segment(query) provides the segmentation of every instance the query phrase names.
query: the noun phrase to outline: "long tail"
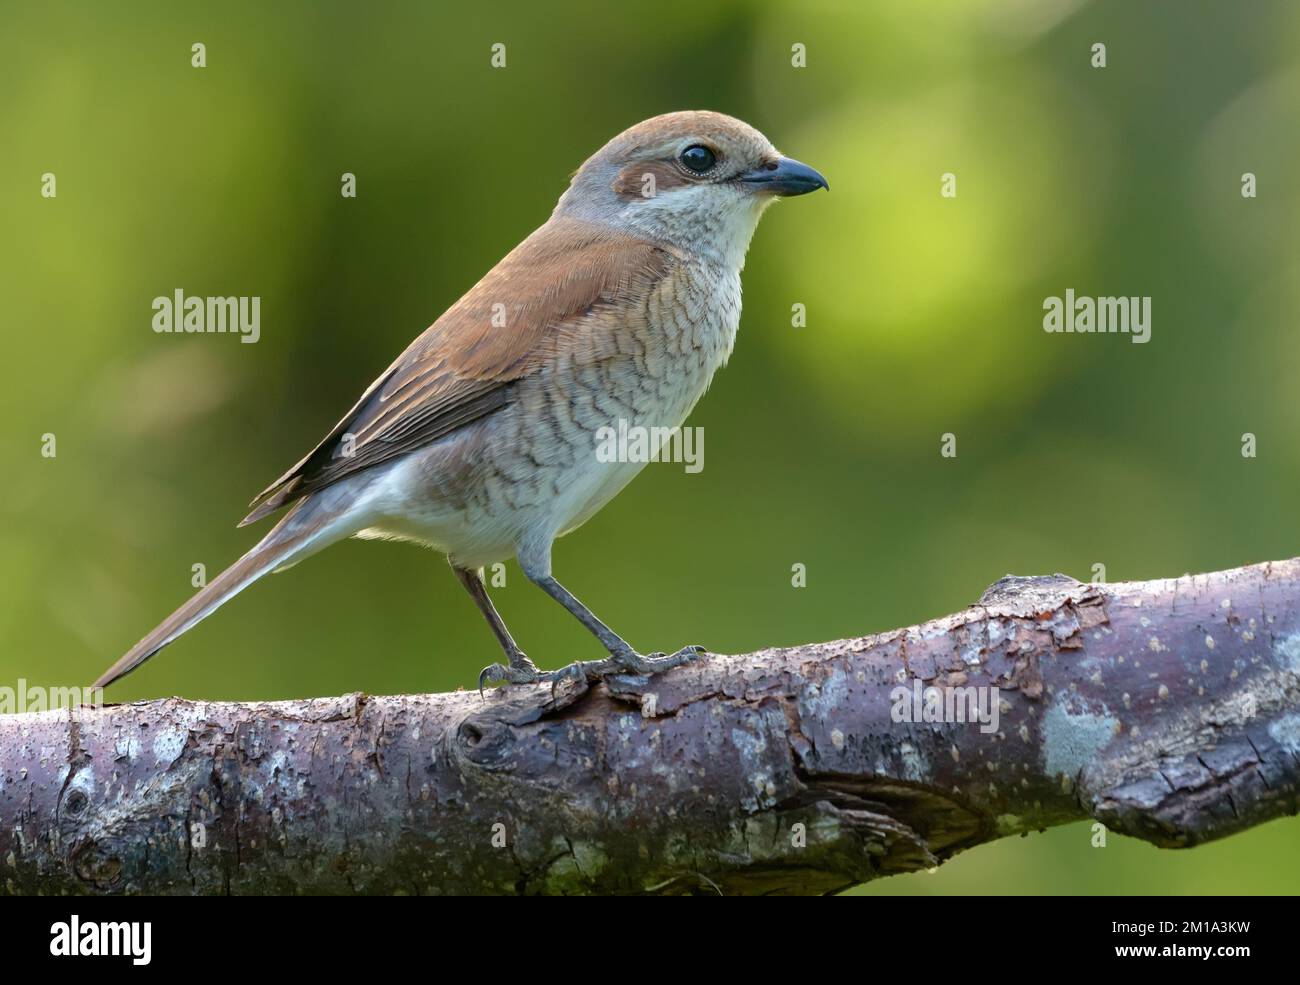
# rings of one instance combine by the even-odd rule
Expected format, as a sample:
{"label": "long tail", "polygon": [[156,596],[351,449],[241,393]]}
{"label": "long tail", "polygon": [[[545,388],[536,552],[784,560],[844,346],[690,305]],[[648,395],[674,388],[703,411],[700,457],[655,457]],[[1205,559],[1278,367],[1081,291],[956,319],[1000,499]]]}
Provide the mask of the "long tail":
{"label": "long tail", "polygon": [[343,527],[338,513],[325,508],[321,500],[309,498],[302,501],[253,548],[184,603],[100,676],[93,687],[106,687],[132,671],[168,644],[193,627],[242,590],[265,575],[293,564],[320,549],[355,532],[351,527]]}

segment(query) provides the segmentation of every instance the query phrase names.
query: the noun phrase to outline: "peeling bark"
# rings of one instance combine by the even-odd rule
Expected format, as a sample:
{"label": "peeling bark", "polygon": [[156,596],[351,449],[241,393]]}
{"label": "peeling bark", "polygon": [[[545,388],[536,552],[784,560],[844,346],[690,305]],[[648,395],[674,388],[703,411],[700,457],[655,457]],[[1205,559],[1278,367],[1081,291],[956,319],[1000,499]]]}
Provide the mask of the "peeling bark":
{"label": "peeling bark", "polygon": [[[603,683],[429,695],[330,698],[270,703],[211,703],[171,699],[92,709],[0,717],[0,885],[6,893],[826,893],[885,875],[935,866],[957,852],[999,837],[1087,818],[1163,847],[1189,847],[1297,811],[1300,776],[1300,559],[1176,579],[1095,586],[1063,577],[1003,578],[965,611],[914,627],[852,640],[704,659],[655,678],[611,678]],[[971,722],[895,722],[895,689],[915,682],[939,688],[998,688],[996,732]]]}

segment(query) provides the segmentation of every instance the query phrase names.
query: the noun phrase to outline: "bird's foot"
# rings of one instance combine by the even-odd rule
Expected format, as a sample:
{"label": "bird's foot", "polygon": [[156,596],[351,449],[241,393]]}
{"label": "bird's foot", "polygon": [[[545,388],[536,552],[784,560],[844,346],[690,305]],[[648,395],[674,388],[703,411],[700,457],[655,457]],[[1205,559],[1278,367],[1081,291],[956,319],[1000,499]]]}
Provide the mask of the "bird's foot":
{"label": "bird's foot", "polygon": [[646,655],[639,654],[629,648],[611,653],[611,660],[621,672],[645,676],[649,676],[692,661],[706,652],[704,647],[697,645],[689,645],[671,654],[657,652]]}
{"label": "bird's foot", "polygon": [[478,689],[482,697],[485,684],[533,684],[550,682],[553,695],[557,685],[567,680],[585,683],[600,676],[592,666],[598,663],[607,663],[607,661],[575,662],[554,671],[542,671],[523,653],[511,655],[508,664],[494,663],[484,668],[479,674]]}
{"label": "bird's foot", "polygon": [[509,664],[494,663],[483,669],[479,676],[478,687],[481,696],[486,683],[518,684],[551,683],[553,693],[556,686],[567,680],[584,683],[597,681],[607,676],[618,674],[649,676],[692,661],[707,652],[703,646],[691,645],[670,654],[657,652],[642,656],[631,649],[615,651],[607,659],[575,662],[554,671],[542,671],[521,653],[511,657]]}
{"label": "bird's foot", "polygon": [[522,652],[516,652],[509,655],[509,664],[494,663],[483,668],[478,679],[478,690],[482,697],[485,684],[492,683],[524,684],[535,683],[544,679],[544,673]]}

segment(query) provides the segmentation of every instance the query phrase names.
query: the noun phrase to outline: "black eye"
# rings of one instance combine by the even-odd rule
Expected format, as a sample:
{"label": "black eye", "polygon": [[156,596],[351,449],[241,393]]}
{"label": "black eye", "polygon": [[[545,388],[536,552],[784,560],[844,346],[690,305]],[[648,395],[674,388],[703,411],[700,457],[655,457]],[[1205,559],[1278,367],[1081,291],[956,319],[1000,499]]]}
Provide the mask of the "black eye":
{"label": "black eye", "polygon": [[685,168],[697,174],[702,174],[708,171],[714,166],[716,159],[714,152],[702,145],[692,145],[680,153],[680,161]]}

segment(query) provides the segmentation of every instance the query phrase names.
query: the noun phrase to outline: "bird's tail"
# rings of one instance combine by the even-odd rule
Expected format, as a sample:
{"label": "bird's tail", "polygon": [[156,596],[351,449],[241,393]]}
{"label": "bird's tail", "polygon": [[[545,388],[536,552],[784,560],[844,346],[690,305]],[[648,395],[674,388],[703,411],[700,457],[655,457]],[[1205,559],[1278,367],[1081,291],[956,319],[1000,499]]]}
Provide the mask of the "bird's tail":
{"label": "bird's tail", "polygon": [[341,517],[325,508],[321,500],[309,497],[301,502],[254,547],[195,594],[102,674],[93,686],[99,688],[105,687],[129,673],[171,642],[193,627],[242,590],[268,573],[287,567],[330,544],[356,532],[349,527],[341,529]]}

